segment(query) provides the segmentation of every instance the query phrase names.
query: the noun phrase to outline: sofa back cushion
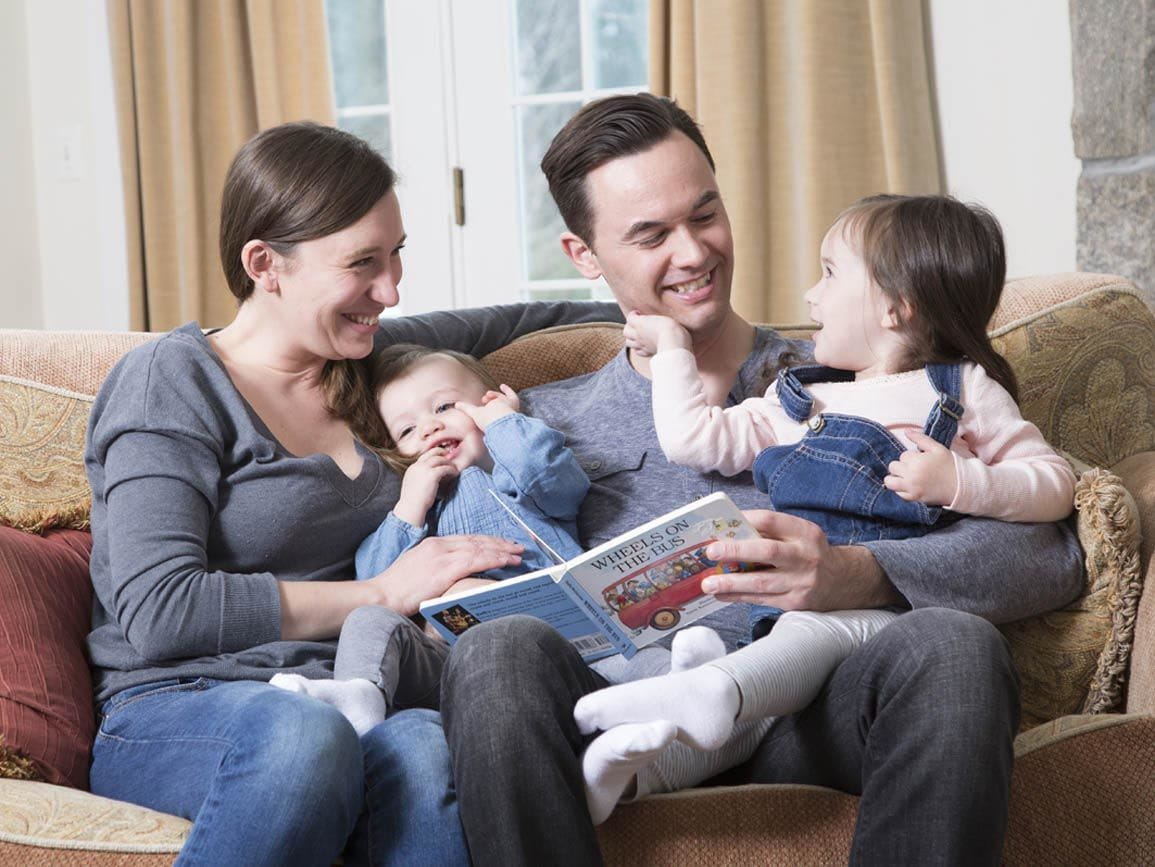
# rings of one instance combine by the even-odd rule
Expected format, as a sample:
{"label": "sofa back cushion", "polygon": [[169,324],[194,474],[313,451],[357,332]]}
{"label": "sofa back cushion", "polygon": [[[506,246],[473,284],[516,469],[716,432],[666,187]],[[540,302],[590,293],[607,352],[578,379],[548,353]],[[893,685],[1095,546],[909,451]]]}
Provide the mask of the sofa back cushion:
{"label": "sofa back cushion", "polygon": [[92,591],[87,570],[92,536],[79,530],[54,530],[40,536],[0,526],[0,681],[0,746],[34,762],[41,776],[48,781],[87,789],[94,720],[91,683],[84,642],[90,627]]}
{"label": "sofa back cushion", "polygon": [[[1147,303],[1125,280],[1100,277],[1105,283],[1096,291],[1076,295],[1048,307],[1036,307],[995,328],[992,334],[994,347],[1012,363],[1020,384],[1019,402],[1023,416],[1036,424],[1050,444],[1089,464],[1107,468],[1136,453],[1155,450],[1155,317]],[[1027,283],[1033,285],[1039,278],[1009,282],[1000,312],[1028,306],[1021,296]],[[1055,286],[1035,294],[1052,295]]]}

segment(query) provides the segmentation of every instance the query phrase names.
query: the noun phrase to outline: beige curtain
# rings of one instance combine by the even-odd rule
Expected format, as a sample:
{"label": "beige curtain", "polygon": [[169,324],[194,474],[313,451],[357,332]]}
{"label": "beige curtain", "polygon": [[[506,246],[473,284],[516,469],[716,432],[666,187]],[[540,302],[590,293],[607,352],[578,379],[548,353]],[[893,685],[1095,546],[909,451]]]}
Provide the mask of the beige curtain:
{"label": "beige curtain", "polygon": [[236,302],[226,288],[217,253],[220,196],[227,167],[239,146],[257,131],[289,120],[310,119],[333,124],[334,112],[323,0],[107,0],[116,86],[129,242],[131,327],[142,330],[166,330],[195,318],[204,327],[224,325],[233,317]]}
{"label": "beige curtain", "polygon": [[921,0],[650,0],[650,79],[653,92],[672,96],[700,122],[716,162],[720,184],[733,225],[736,247],[735,308],[749,320],[781,323],[809,321],[801,294],[818,278],[818,245],[831,220],[857,197],[878,192],[930,193],[942,190],[942,185]]}

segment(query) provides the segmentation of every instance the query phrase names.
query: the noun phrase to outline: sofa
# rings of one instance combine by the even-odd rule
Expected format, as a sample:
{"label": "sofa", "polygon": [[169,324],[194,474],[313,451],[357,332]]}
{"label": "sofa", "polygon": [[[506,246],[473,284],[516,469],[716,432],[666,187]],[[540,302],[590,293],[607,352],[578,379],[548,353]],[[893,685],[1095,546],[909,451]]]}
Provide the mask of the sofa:
{"label": "sofa", "polygon": [[[1119,276],[1077,273],[1010,280],[990,329],[1020,378],[1022,410],[1072,462],[1079,473],[1076,519],[1087,562],[1085,592],[1062,611],[1003,625],[1023,682],[1023,728],[1017,740],[1009,832],[1005,852],[1006,864],[1155,864],[1155,588],[1144,590],[1155,545],[1155,316],[1144,293]],[[0,719],[0,865],[48,864],[155,865],[172,863],[190,824],[180,819],[85,792],[94,727],[83,641],[92,602],[88,579],[87,487],[81,456],[90,401],[114,360],[152,334],[0,330]],[[775,785],[701,789],[650,798],[621,808],[598,831],[609,864],[838,864],[847,860],[858,799],[820,787]],[[498,378],[518,388],[595,369],[622,345],[619,325],[595,324],[557,328],[524,337],[485,359]]]}

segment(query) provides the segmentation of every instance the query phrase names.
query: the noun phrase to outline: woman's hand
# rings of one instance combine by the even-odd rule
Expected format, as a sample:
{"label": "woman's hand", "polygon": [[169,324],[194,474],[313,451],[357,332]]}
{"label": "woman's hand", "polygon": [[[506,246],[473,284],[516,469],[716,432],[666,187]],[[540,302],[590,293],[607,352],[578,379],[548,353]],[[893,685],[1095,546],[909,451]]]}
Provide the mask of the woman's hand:
{"label": "woman's hand", "polygon": [[739,561],[759,568],[749,571],[710,576],[702,582],[702,589],[726,601],[749,602],[787,610],[813,610],[822,611],[879,607],[902,602],[902,598],[883,572],[868,549],[856,546],[831,546],[823,530],[817,524],[786,513],[763,510],[744,511],[744,516],[761,535],[760,539],[716,541],[706,549],[706,556],[718,561]]}
{"label": "woman's hand", "polygon": [[458,535],[426,538],[400,556],[388,569],[363,583],[380,593],[380,603],[408,617],[416,613],[421,602],[441,595],[463,578],[492,569],[519,565],[524,547],[508,540],[482,535]]}
{"label": "woman's hand", "polygon": [[393,510],[396,516],[414,526],[424,525],[426,516],[436,497],[440,485],[444,480],[457,475],[457,469],[445,456],[445,448],[435,447],[424,453],[407,469],[403,477],[399,499]]}

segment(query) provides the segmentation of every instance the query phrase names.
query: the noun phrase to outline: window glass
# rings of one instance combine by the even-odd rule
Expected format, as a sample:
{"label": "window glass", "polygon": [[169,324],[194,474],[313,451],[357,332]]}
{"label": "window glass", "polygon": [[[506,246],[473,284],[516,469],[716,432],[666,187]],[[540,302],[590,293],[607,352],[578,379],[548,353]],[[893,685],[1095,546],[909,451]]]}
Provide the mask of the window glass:
{"label": "window glass", "polygon": [[388,159],[392,156],[392,148],[391,113],[386,109],[381,111],[362,114],[351,112],[340,114],[338,120],[338,126],[362,138]]}
{"label": "window glass", "polygon": [[580,15],[579,0],[517,0],[515,9],[516,51],[516,92],[522,95],[581,90],[582,79]]}
{"label": "window glass", "polygon": [[326,0],[326,11],[336,103],[339,107],[353,106],[382,105],[389,103],[388,92],[387,55],[384,0]]}
{"label": "window glass", "polygon": [[392,136],[389,92],[385,10],[384,0],[327,0],[325,4],[338,126],[364,139],[387,158],[392,157]]}
{"label": "window glass", "polygon": [[590,29],[594,43],[593,53],[594,61],[592,86],[596,88],[645,87],[648,79],[648,25],[647,0],[591,0],[588,7],[592,19]]}
{"label": "window glass", "polygon": [[526,272],[530,280],[550,280],[574,277],[574,269],[560,247],[559,234],[566,228],[550,194],[545,177],[540,169],[540,161],[555,133],[580,106],[578,101],[550,103],[543,105],[526,105],[518,108],[518,130],[524,235],[523,237]]}
{"label": "window glass", "polygon": [[648,86],[648,0],[514,0],[514,40],[517,50],[513,87],[517,134],[522,276],[522,297],[531,299],[608,297],[605,284],[589,282],[579,275],[561,250],[557,236],[565,229],[538,164],[554,135],[583,103],[616,92],[635,92]]}

